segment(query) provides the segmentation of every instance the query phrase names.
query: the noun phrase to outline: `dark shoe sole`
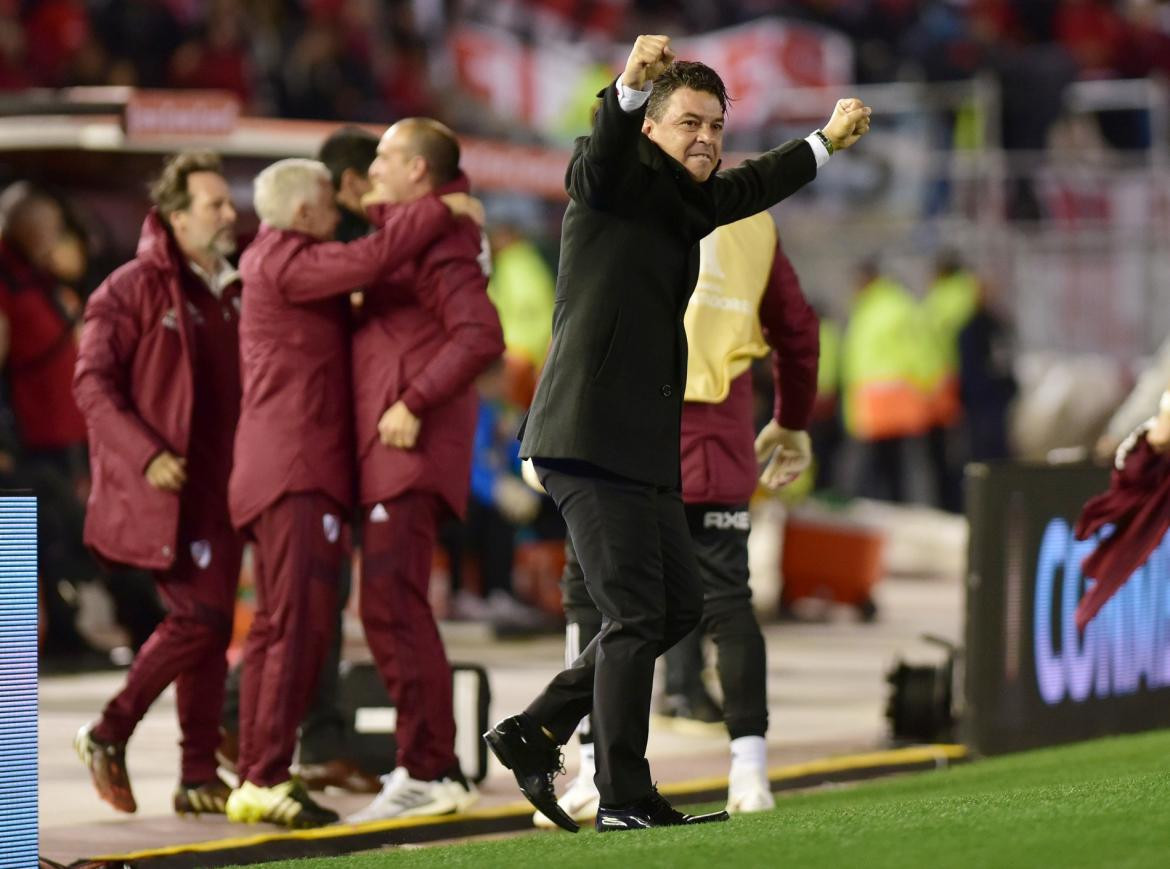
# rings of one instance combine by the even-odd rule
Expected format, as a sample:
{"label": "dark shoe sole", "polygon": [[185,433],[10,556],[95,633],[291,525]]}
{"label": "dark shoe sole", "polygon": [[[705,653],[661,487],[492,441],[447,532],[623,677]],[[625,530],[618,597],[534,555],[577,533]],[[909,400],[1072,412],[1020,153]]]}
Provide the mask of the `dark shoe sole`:
{"label": "dark shoe sole", "polygon": [[730,815],[725,809],[717,812],[693,816],[689,816],[685,825],[690,825],[719,822],[725,822],[730,820]]}
{"label": "dark shoe sole", "polygon": [[493,728],[483,734],[483,738],[494,755],[505,767],[513,772],[521,791],[531,804],[559,827],[567,832],[574,833],[579,831],[580,825],[563,810],[554,798],[550,800],[538,793],[534,795],[525,786],[514,766],[514,760],[507,746]]}
{"label": "dark shoe sole", "polygon": [[726,810],[718,812],[692,816],[687,816],[685,820],[680,823],[668,825],[647,823],[625,826],[609,825],[604,823],[604,816],[600,813],[595,823],[595,828],[598,833],[607,833],[672,826],[687,826],[728,821],[731,817]]}

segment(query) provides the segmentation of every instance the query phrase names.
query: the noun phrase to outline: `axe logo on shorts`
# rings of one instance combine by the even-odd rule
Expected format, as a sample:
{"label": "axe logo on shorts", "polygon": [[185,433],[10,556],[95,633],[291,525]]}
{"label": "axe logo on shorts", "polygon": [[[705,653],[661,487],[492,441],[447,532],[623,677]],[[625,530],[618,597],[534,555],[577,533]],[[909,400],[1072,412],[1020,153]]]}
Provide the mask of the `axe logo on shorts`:
{"label": "axe logo on shorts", "polygon": [[212,552],[211,546],[209,540],[197,540],[190,543],[190,550],[192,559],[196,566],[201,569],[206,569],[211,562]]}
{"label": "axe logo on shorts", "polygon": [[703,514],[703,529],[712,528],[722,530],[731,530],[750,531],[750,516],[748,511],[710,511]]}
{"label": "axe logo on shorts", "polygon": [[331,543],[336,542],[339,536],[340,528],[339,517],[335,514],[327,513],[322,516],[323,529],[326,539]]}

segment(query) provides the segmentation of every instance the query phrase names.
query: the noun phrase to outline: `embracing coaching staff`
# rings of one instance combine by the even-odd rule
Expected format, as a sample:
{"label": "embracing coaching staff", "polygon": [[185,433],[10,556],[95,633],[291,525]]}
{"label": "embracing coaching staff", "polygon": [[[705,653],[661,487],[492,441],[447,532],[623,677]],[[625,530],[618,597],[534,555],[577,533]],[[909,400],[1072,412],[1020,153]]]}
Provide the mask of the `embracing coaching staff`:
{"label": "embracing coaching staff", "polygon": [[869,129],[869,109],[856,100],[841,100],[823,132],[785,144],[733,170],[717,173],[728,97],[717,73],[700,63],[674,62],[667,36],[640,36],[619,82],[605,89],[591,135],[577,142],[565,179],[571,200],[564,219],[551,351],[523,432],[522,457],[531,457],[542,483],[564,516],[591,596],[604,617],[602,631],[572,666],[558,675],[523,714],[506,719],[484,736],[495,753],[514,772],[525,795],[551,819],[572,832],[578,825],[556,804],[552,781],[559,767],[559,746],[569,739],[581,718],[592,711],[600,802],[597,830],[631,829],[725,819],[725,813],[695,818],[675,811],[656,791],[645,757],[654,660],[696,625],[702,610],[701,584],[680,494],[680,424],[688,360],[683,317],[698,274],[699,241],[717,227],[767,209],[812,180],[833,149],[851,145]]}

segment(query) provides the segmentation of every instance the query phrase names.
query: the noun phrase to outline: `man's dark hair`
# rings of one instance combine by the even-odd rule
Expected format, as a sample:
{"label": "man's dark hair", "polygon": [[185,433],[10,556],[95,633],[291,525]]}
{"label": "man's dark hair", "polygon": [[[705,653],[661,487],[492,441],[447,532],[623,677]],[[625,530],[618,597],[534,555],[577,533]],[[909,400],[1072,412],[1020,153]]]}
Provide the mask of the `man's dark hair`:
{"label": "man's dark hair", "polygon": [[454,134],[446,125],[429,118],[410,118],[400,122],[408,128],[410,147],[413,153],[423,157],[427,164],[431,181],[435,187],[440,187],[455,179],[459,175],[460,147]]}
{"label": "man's dark hair", "polygon": [[192,199],[187,180],[191,174],[202,172],[210,172],[223,176],[221,159],[216,153],[208,151],[186,151],[170,156],[164,164],[163,172],[151,187],[150,194],[151,199],[164,219],[175,212],[184,210],[190,206]]}
{"label": "man's dark hair", "polygon": [[60,202],[45,190],[31,182],[22,179],[11,184],[0,193],[0,236],[5,236],[18,226],[33,205],[44,203],[60,208]]}
{"label": "man's dark hair", "polygon": [[647,103],[646,116],[656,121],[662,120],[669,98],[676,90],[687,88],[697,91],[710,93],[718,99],[723,113],[727,113],[731,99],[722,80],[714,70],[702,63],[689,61],[673,61],[654,82],[653,88]]}
{"label": "man's dark hair", "polygon": [[334,189],[339,191],[345,170],[350,169],[356,172],[364,178],[368,175],[369,167],[375,158],[379,140],[377,136],[363,128],[351,125],[340,128],[328,137],[322,144],[316,158],[327,167],[330,173]]}

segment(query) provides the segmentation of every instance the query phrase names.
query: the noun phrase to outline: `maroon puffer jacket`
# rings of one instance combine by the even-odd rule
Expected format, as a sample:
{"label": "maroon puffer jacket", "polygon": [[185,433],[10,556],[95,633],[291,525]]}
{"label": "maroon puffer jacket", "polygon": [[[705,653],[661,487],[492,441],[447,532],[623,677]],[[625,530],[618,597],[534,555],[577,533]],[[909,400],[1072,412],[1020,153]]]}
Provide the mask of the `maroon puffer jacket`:
{"label": "maroon puffer jacket", "polygon": [[322,492],[347,509],[352,502],[354,473],[350,368],[349,293],[408,263],[454,223],[449,210],[435,197],[400,207],[380,230],[350,243],[320,242],[300,232],[263,227],[240,261],[245,288],[240,329],[241,371],[243,394],[229,494],[232,522],[241,529],[287,492]]}
{"label": "maroon puffer jacket", "polygon": [[[84,542],[107,560],[153,570],[168,569],[174,561],[181,497],[152,488],[144,476],[148,463],[163,449],[184,457],[188,451],[193,403],[192,326],[182,287],[184,278],[193,279],[173,238],[154,209],[144,221],[135,258],[111,274],[89,299],[73,385],[74,395],[88,426],[92,481],[84,532]],[[238,283],[224,292],[239,294]]]}
{"label": "maroon puffer jacket", "polygon": [[[477,404],[474,380],[504,349],[501,326],[494,306],[487,296],[486,250],[480,228],[466,217],[444,233],[413,262],[387,276],[367,294],[353,341],[353,372],[356,436],[360,478],[360,501],[364,506],[395,497],[408,490],[431,491],[441,496],[454,514],[462,516],[466,509]],[[384,412],[400,398],[421,421],[419,440],[411,451],[387,447],[379,441],[377,423]],[[468,191],[467,177],[461,175],[434,195]],[[402,206],[387,206],[371,215],[378,224],[392,215]]]}

